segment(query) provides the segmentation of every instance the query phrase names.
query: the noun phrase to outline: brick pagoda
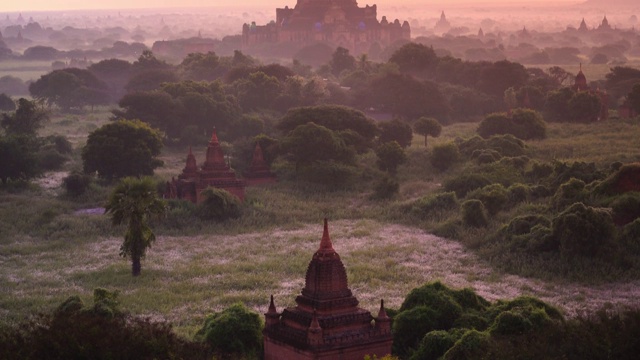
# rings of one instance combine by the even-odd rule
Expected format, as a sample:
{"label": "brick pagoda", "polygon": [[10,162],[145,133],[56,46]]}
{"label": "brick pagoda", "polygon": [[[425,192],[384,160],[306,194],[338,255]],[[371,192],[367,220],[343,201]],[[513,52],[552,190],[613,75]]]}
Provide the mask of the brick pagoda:
{"label": "brick pagoda", "polygon": [[205,161],[201,169],[198,169],[195,158],[190,147],[185,167],[176,181],[175,177],[171,182],[167,182],[165,194],[165,198],[175,198],[188,200],[197,203],[203,200],[201,196],[202,191],[208,187],[213,187],[223,189],[238,197],[242,202],[244,199],[244,194],[245,184],[243,180],[237,179],[235,173],[225,161],[223,152],[217,137],[215,127],[208,146]]}
{"label": "brick pagoda", "polygon": [[358,307],[358,301],[348,287],[346,271],[338,253],[334,250],[329,236],[327,220],[324,220],[324,232],[319,246],[307,268],[305,286],[296,300],[297,306],[284,309],[281,313],[277,312],[272,295],[268,311],[265,315],[264,342],[264,360],[320,359],[361,360],[367,355],[376,355],[380,357],[391,353],[392,338],[391,329],[391,320],[387,315],[382,301],[377,318],[373,317],[369,311]]}
{"label": "brick pagoda", "polygon": [[276,182],[276,175],[271,172],[268,164],[264,158],[264,154],[260,145],[257,141],[253,154],[252,161],[248,170],[243,173],[244,178],[247,185],[253,185]]}

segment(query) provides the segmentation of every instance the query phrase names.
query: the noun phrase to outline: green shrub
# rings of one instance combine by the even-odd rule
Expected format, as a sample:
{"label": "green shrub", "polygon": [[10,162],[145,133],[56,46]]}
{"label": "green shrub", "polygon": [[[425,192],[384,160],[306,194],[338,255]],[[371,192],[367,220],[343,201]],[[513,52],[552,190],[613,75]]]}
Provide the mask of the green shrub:
{"label": "green shrub", "polygon": [[310,166],[305,168],[301,175],[304,180],[315,183],[324,185],[331,189],[337,189],[343,187],[352,185],[352,181],[358,176],[358,169],[354,166],[331,160],[326,161],[316,161]]}
{"label": "green shrub", "polygon": [[640,255],[640,218],[638,218],[633,221],[625,225],[620,232],[619,238],[620,240],[620,245],[623,251],[636,255]]}
{"label": "green shrub", "polygon": [[534,160],[531,164],[531,169],[524,174],[532,182],[537,182],[546,178],[550,176],[554,171],[554,166],[549,163],[542,163]]}
{"label": "green shrub", "polygon": [[447,331],[438,330],[436,331],[432,331],[426,334],[421,341],[418,349],[410,358],[410,360],[437,360],[454,345],[457,339],[456,337]]}
{"label": "green shrub", "polygon": [[558,186],[569,181],[572,177],[582,181],[586,184],[589,184],[596,180],[601,180],[605,178],[605,173],[597,169],[594,163],[574,162],[570,165],[564,162],[554,162],[554,169],[553,178],[551,184],[554,186]]}
{"label": "green shrub", "polygon": [[77,171],[73,171],[68,176],[63,179],[63,185],[67,193],[73,196],[79,196],[86,192],[92,181],[92,176]]}
{"label": "green shrub", "polygon": [[550,228],[551,226],[551,221],[542,215],[525,215],[523,216],[518,216],[513,218],[505,228],[505,232],[510,235],[521,235],[525,234],[530,233],[535,226],[540,225]]}
{"label": "green shrub", "polygon": [[416,215],[423,217],[428,216],[437,211],[456,209],[459,205],[455,192],[446,192],[422,198],[414,202],[411,208],[411,212]]}
{"label": "green shrub", "polygon": [[480,150],[488,149],[488,146],[486,140],[477,135],[472,137],[458,142],[459,150],[461,154],[468,157],[472,157],[473,153],[477,151],[482,151]]}
{"label": "green shrub", "polygon": [[490,329],[490,333],[493,335],[517,335],[525,333],[529,331],[533,328],[531,321],[519,313],[510,311],[504,311],[498,315]]}
{"label": "green shrub", "polygon": [[510,125],[510,118],[504,113],[493,113],[486,116],[480,123],[477,129],[478,134],[485,139],[497,134],[504,134],[509,133]]}
{"label": "green shrub", "polygon": [[616,230],[609,209],[588,207],[581,203],[577,203],[572,205],[555,218],[552,223],[552,236],[555,242],[559,244],[561,254],[566,257],[570,257],[578,255],[591,257],[600,255],[611,248],[614,244],[614,239]]}
{"label": "green shrub", "polygon": [[519,156],[511,157],[504,157],[500,159],[500,163],[523,171],[530,159],[528,156],[523,155]]}
{"label": "green shrub", "polygon": [[528,200],[530,192],[529,186],[520,183],[516,183],[508,187],[508,192],[509,202],[514,205]]}
{"label": "green shrub", "polygon": [[508,135],[497,135],[493,136],[486,141],[488,148],[498,151],[502,156],[511,157],[515,157],[525,155],[525,146],[523,141],[517,138],[512,135],[506,134]]}
{"label": "green shrub", "polygon": [[217,188],[210,187],[202,191],[201,196],[205,199],[197,205],[195,211],[198,217],[204,220],[216,220],[220,221],[232,218],[238,218],[241,214],[241,204],[239,199],[234,195],[225,190]]}
{"label": "green shrub", "polygon": [[492,184],[473,191],[467,195],[467,199],[473,199],[480,200],[489,214],[494,215],[504,208],[509,199],[509,193],[505,187],[500,184]]}
{"label": "green shrub", "polygon": [[431,155],[431,163],[437,170],[444,171],[460,160],[460,153],[456,144],[451,142],[443,144],[440,144],[433,147]]}
{"label": "green shrub", "polygon": [[398,193],[399,189],[399,183],[395,180],[387,176],[383,176],[375,185],[374,188],[374,192],[372,196],[373,199],[390,199]]}
{"label": "green shrub", "polygon": [[474,154],[473,154],[478,164],[487,164],[492,163],[498,161],[501,157],[501,156],[497,151],[493,150],[483,150],[478,154],[477,155],[475,151]]}
{"label": "green shrub", "polygon": [[640,192],[628,192],[616,197],[609,205],[612,209],[612,215],[616,225],[624,225],[640,217]]}
{"label": "green shrub", "polygon": [[474,200],[468,200],[462,203],[461,207],[462,209],[462,219],[464,224],[468,226],[475,227],[485,227],[488,223],[488,219],[487,214],[483,203],[479,200],[472,199]]}
{"label": "green shrub", "polygon": [[589,193],[585,189],[586,184],[581,180],[573,178],[567,182],[561,185],[553,196],[552,203],[553,207],[559,210],[563,209],[572,204],[579,202],[584,202],[589,198]]}
{"label": "green shrub", "polygon": [[402,356],[407,355],[412,349],[416,349],[423,336],[433,330],[438,329],[437,324],[437,312],[428,306],[423,305],[414,307],[410,309],[402,311],[394,317],[393,326],[393,352]]}
{"label": "green shrub", "polygon": [[466,172],[458,176],[445,180],[443,186],[446,191],[450,192],[454,192],[458,198],[463,198],[471,191],[491,184],[491,181],[484,175],[472,172]]}
{"label": "green shrub", "polygon": [[51,148],[45,148],[38,151],[37,156],[38,167],[43,171],[48,171],[57,170],[61,168],[64,163],[68,160],[68,157]]}
{"label": "green shrub", "polygon": [[546,138],[546,124],[539,113],[533,110],[518,108],[508,115],[504,113],[495,113],[487,115],[481,122],[477,130],[478,134],[484,138],[489,138],[490,136],[497,135],[509,134],[523,140],[542,139]]}
{"label": "green shrub", "polygon": [[196,333],[196,338],[204,341],[211,346],[214,351],[223,354],[259,356],[262,350],[262,331],[263,325],[261,316],[240,303],[235,303],[221,312],[210,315],[206,317],[203,327]]}
{"label": "green shrub", "polygon": [[595,191],[600,194],[606,194],[610,195],[617,194],[621,194],[627,192],[640,192],[640,163],[633,163],[621,166],[610,175],[601,183],[596,187]]}
{"label": "green shrub", "polygon": [[29,321],[5,333],[0,325],[0,358],[5,359],[179,359],[205,359],[209,358],[207,349],[199,344],[182,339],[175,334],[169,324],[133,316],[119,309],[117,303],[117,292],[112,292],[98,288],[94,292],[94,305],[86,308],[78,296],[71,296],[65,301],[51,314],[33,315]]}
{"label": "green shrub", "polygon": [[443,355],[443,360],[457,360],[480,359],[484,358],[490,345],[490,338],[488,334],[474,330],[469,330]]}

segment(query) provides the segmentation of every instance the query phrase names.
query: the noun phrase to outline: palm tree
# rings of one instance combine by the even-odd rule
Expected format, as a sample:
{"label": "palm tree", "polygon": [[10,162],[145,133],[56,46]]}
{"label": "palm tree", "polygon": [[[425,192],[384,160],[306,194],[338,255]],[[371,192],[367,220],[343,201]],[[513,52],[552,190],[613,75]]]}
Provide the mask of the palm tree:
{"label": "palm tree", "polygon": [[121,180],[111,194],[105,209],[105,213],[109,214],[114,225],[128,223],[128,227],[124,237],[124,241],[120,248],[120,255],[124,257],[130,256],[132,261],[132,276],[140,276],[141,268],[141,259],[145,254],[146,250],[156,238],[148,223],[149,217],[153,215],[162,216],[166,210],[166,203],[157,197],[156,185],[150,177],[140,178],[128,177]]}

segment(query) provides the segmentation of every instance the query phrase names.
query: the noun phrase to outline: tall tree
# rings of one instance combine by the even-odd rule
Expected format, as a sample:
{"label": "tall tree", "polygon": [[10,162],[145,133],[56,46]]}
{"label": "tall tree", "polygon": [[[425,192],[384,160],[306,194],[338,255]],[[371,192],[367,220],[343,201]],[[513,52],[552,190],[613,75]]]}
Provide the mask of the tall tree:
{"label": "tall tree", "polygon": [[339,76],[343,71],[347,71],[354,70],[356,66],[356,61],[354,57],[349,54],[349,50],[342,47],[338,47],[333,54],[331,60],[329,64],[332,72],[335,76]]}
{"label": "tall tree", "polygon": [[129,176],[152,175],[155,168],[160,166],[164,163],[157,158],[163,145],[160,133],[139,120],[130,121],[126,120],[122,120],[107,124],[89,134],[86,144],[82,151],[83,168],[86,173],[97,172],[99,177],[109,180]]}
{"label": "tall tree", "polygon": [[2,114],[2,119],[0,120],[0,124],[5,130],[7,134],[33,136],[35,136],[37,131],[42,125],[42,123],[49,120],[48,113],[39,107],[34,101],[30,101],[21,97],[18,101],[18,107],[14,113],[10,114]]}
{"label": "tall tree", "polygon": [[425,147],[427,147],[427,136],[437,137],[440,135],[442,128],[441,124],[435,119],[426,117],[422,117],[415,121],[413,128],[415,132],[425,137]]}
{"label": "tall tree", "polygon": [[155,184],[152,178],[146,177],[140,179],[129,177],[123,179],[112,192],[104,211],[109,214],[114,225],[127,224],[127,229],[120,250],[120,255],[124,257],[130,257],[132,262],[132,276],[138,276],[141,272],[141,261],[147,250],[155,240],[155,235],[149,225],[149,217],[154,216],[162,216],[166,210],[166,205],[164,201],[158,198]]}
{"label": "tall tree", "polygon": [[635,114],[640,114],[640,83],[633,85],[632,91],[626,96],[629,102],[629,103],[632,108],[637,113]]}

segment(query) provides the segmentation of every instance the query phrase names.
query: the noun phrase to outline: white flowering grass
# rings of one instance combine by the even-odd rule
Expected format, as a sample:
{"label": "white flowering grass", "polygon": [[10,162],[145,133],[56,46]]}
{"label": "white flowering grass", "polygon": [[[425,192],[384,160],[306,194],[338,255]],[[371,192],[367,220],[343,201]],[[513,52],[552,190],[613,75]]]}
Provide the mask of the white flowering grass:
{"label": "white flowering grass", "polygon": [[[192,237],[160,236],[142,262],[142,275],[137,278],[130,277],[130,262],[117,256],[122,239],[115,237],[102,238],[92,241],[51,246],[26,239],[2,245],[0,249],[0,285],[4,291],[0,295],[0,319],[7,321],[23,319],[34,312],[51,310],[69,296],[77,294],[89,302],[93,288],[100,287],[120,290],[123,307],[137,314],[170,321],[179,333],[191,337],[208,313],[218,311],[235,302],[242,301],[259,312],[266,312],[270,294],[274,295],[278,309],[295,305],[295,298],[302,289],[307,266],[322,237],[322,224],[318,222],[293,229],[275,229],[261,233],[237,235],[204,235]],[[469,287],[488,300],[508,299],[523,295],[533,295],[560,308],[569,316],[598,309],[604,306],[635,306],[640,295],[640,281],[617,283],[598,286],[590,286],[568,283],[552,283],[497,273],[457,242],[428,234],[419,229],[367,220],[330,221],[330,233],[334,248],[340,255],[348,273],[349,285],[361,306],[375,313],[382,298],[387,307],[398,308],[410,290],[427,282],[438,280],[453,288]],[[32,248],[39,245],[38,252]]]}

